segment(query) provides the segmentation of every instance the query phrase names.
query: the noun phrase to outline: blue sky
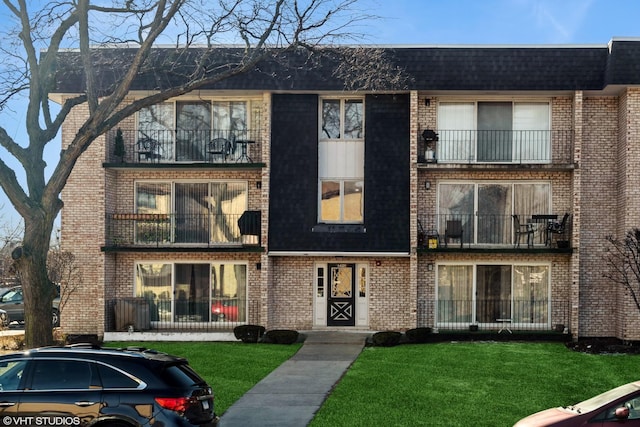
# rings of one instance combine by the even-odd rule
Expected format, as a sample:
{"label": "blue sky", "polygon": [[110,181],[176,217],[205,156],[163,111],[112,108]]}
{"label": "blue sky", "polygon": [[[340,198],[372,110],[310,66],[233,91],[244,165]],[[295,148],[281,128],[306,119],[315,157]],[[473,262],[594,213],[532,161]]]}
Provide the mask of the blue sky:
{"label": "blue sky", "polygon": [[[381,17],[368,24],[359,26],[355,31],[367,33],[363,43],[389,45],[511,45],[574,44],[605,45],[613,38],[640,37],[640,0],[361,0],[358,8]],[[18,140],[24,140],[23,124],[24,120],[23,108],[17,104],[13,113],[0,113],[0,125]],[[0,190],[0,223],[17,223],[19,218],[2,192]],[[53,154],[48,161],[52,166],[56,161],[55,154],[59,152],[59,141],[47,151]],[[1,150],[0,156],[7,156]]]}
{"label": "blue sky", "polygon": [[640,1],[634,0],[366,0],[364,4],[371,4],[374,13],[386,18],[377,23],[369,39],[372,43],[422,45],[449,44],[605,44],[613,37],[640,37]]}

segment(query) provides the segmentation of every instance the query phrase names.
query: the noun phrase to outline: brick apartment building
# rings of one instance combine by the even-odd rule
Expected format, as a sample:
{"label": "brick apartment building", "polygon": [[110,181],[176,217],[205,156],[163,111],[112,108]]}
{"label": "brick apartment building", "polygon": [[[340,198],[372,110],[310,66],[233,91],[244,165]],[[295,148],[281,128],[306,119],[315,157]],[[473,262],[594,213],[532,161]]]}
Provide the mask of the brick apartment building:
{"label": "brick apartment building", "polygon": [[[385,47],[386,54],[409,76],[407,89],[393,92],[345,92],[327,69],[302,70],[283,79],[258,70],[141,111],[99,139],[81,157],[63,193],[62,247],[74,253],[82,266],[84,282],[62,314],[62,327],[68,332],[114,337],[132,327],[146,336],[206,339],[244,323],[301,330],[335,328],[377,331],[429,327],[439,331],[477,327],[484,330],[555,331],[578,337],[612,336],[628,340],[640,340],[640,314],[623,288],[603,277],[608,235],[620,237],[640,223],[640,71],[640,40],[614,39],[609,44],[583,46]],[[63,144],[77,131],[86,111],[79,107],[63,127]],[[83,91],[81,80],[61,80],[56,97],[60,100]],[[132,100],[155,87],[142,77],[130,95]]]}

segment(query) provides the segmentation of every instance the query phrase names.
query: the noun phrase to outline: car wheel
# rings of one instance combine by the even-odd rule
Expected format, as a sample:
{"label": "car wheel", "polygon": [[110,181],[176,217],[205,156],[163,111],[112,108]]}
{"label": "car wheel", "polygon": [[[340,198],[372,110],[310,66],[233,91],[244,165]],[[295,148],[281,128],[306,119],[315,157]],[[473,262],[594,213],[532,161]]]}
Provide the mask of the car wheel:
{"label": "car wheel", "polygon": [[55,327],[61,326],[60,325],[59,311],[57,309],[53,309],[52,318],[52,325]]}

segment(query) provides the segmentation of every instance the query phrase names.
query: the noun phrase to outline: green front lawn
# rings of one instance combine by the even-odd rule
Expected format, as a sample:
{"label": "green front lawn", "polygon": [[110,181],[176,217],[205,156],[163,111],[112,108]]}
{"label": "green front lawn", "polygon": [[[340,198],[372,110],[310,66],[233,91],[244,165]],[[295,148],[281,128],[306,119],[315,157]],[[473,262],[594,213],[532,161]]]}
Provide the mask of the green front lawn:
{"label": "green front lawn", "polygon": [[620,355],[590,355],[570,351],[561,343],[479,343],[465,342],[398,346],[389,348],[373,347],[365,349],[319,411],[311,426],[367,426],[374,425],[397,426],[485,426],[490,427],[511,426],[520,418],[546,408],[572,404],[624,383],[640,379],[640,356]]}
{"label": "green front lawn", "polygon": [[[331,394],[312,422],[311,427],[338,426],[457,426],[492,427],[509,426],[528,414],[550,407],[572,404],[614,387],[640,378],[640,355],[592,355],[573,352],[560,343],[526,343],[462,342],[366,348]],[[216,413],[221,414],[255,384],[297,351],[301,345],[244,344],[240,343],[110,343],[105,345],[117,346],[136,345],[152,348],[188,358],[191,364],[212,386],[216,393]]]}

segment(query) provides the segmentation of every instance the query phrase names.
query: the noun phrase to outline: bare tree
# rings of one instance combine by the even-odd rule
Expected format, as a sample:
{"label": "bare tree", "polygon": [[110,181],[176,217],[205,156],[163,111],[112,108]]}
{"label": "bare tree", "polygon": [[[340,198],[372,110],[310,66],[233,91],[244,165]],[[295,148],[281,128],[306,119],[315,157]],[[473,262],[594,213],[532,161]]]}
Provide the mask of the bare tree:
{"label": "bare tree", "polygon": [[[396,84],[397,69],[367,55],[380,55],[380,51],[362,50],[360,59],[342,49],[318,48],[358,40],[357,27],[373,17],[357,10],[357,0],[118,0],[93,4],[88,0],[54,0],[37,10],[30,11],[27,0],[2,0],[14,25],[3,25],[0,68],[0,109],[9,107],[16,98],[25,97],[27,101],[26,118],[27,141],[15,141],[4,127],[0,127],[0,144],[19,164],[26,181],[24,188],[10,163],[0,158],[0,185],[24,221],[23,247],[14,254],[23,282],[25,300],[26,346],[31,347],[52,343],[50,307],[54,296],[46,268],[47,256],[54,220],[62,208],[60,194],[78,158],[94,140],[140,109],[252,70],[261,62],[277,61],[282,52],[305,50],[314,61],[324,54],[349,61],[335,75],[355,85],[378,89],[381,82]],[[73,139],[61,152],[57,165],[47,179],[43,151],[55,138],[72,109],[82,105],[88,113]],[[65,99],[57,110],[51,107],[49,97],[61,79],[76,79],[84,83],[84,92]],[[141,76],[152,76],[157,83],[157,90],[151,95],[122,104],[134,81]],[[240,45],[230,56],[221,59],[216,46],[221,43],[236,43]],[[170,55],[156,56],[154,46],[161,43],[174,45]],[[128,46],[114,54],[114,50],[105,47]]]}
{"label": "bare tree", "polygon": [[603,275],[616,283],[623,285],[629,292],[638,310],[640,310],[640,228],[634,228],[628,231],[623,239],[619,240],[610,236],[606,238],[610,244],[610,249],[605,257],[608,268]]}
{"label": "bare tree", "polygon": [[48,259],[48,270],[50,279],[56,287],[59,295],[59,302],[57,306],[57,317],[61,316],[70,298],[74,295],[81,285],[82,281],[82,275],[80,267],[72,253],[68,251],[63,251],[58,248],[50,251]]}
{"label": "bare tree", "polygon": [[[4,217],[0,216],[0,284],[1,286],[17,284],[19,280],[16,274],[12,254],[15,249],[21,245],[21,239],[23,231],[22,223],[16,224],[9,222],[11,221],[4,222]],[[4,210],[0,206],[0,211]]]}

